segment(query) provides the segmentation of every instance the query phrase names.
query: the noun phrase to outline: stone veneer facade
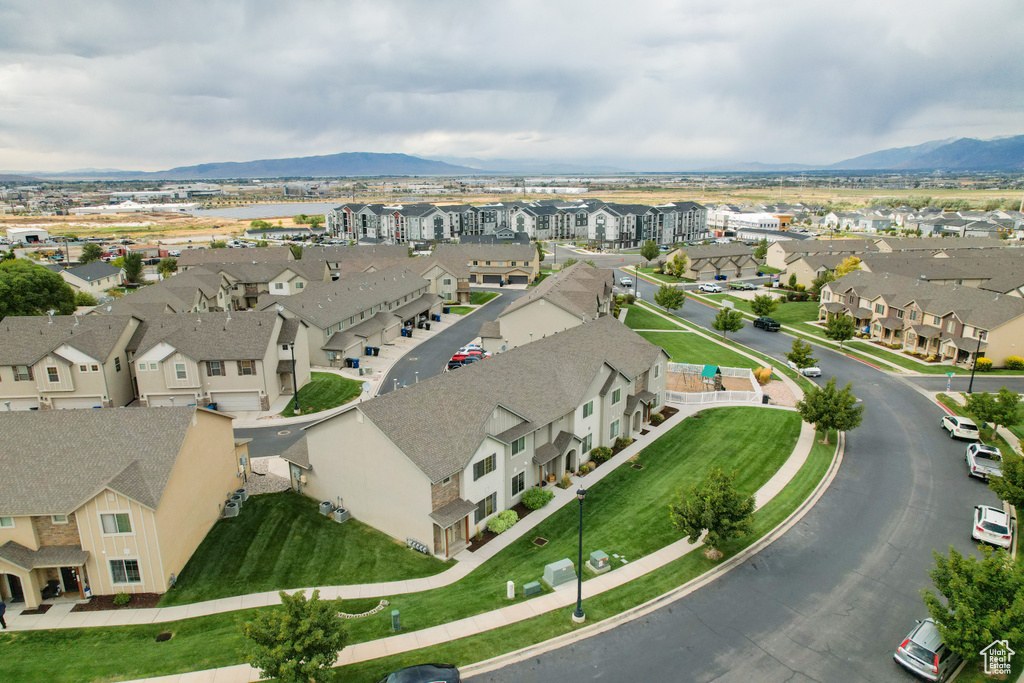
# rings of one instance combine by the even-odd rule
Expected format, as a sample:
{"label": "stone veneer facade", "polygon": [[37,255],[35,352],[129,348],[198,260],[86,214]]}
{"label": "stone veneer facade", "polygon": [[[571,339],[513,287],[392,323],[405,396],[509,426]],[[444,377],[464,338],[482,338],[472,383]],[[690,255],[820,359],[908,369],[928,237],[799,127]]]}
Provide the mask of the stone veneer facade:
{"label": "stone veneer facade", "polygon": [[40,546],[61,546],[80,545],[81,541],[75,514],[68,514],[68,520],[66,524],[54,523],[50,516],[38,516],[32,517],[33,526]]}

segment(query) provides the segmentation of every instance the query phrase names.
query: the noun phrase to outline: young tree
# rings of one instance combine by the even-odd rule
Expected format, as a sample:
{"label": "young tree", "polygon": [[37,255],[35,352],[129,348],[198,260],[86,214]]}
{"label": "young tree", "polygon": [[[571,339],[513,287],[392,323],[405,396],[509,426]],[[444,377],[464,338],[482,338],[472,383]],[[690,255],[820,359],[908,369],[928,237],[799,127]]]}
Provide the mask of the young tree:
{"label": "young tree", "polygon": [[13,315],[42,315],[51,309],[62,315],[68,315],[74,312],[74,291],[58,274],[24,259],[0,261],[0,318]]}
{"label": "young tree", "polygon": [[272,678],[288,683],[324,682],[330,678],[330,670],[348,639],[343,619],[339,615],[340,605],[338,600],[320,600],[318,590],[314,590],[310,598],[306,599],[303,590],[289,595],[281,590],[282,610],[258,611],[254,619],[243,624],[242,631],[246,641],[243,647],[246,661],[261,672],[263,678]]}
{"label": "young tree", "polygon": [[677,252],[668,265],[670,274],[676,277],[683,278],[687,270],[688,256],[680,252]]}
{"label": "young tree", "polygon": [[308,218],[310,219],[308,221],[311,230],[314,230],[325,223],[325,217],[322,215],[315,215]]}
{"label": "young tree", "polygon": [[640,250],[641,256],[646,260],[648,267],[650,263],[659,253],[659,248],[654,240],[648,240],[643,245]]}
{"label": "young tree", "polygon": [[751,309],[756,316],[769,316],[778,307],[779,303],[774,297],[769,294],[756,295],[751,302]]}
{"label": "young tree", "polygon": [[855,328],[855,322],[852,317],[844,314],[837,314],[830,317],[826,323],[825,334],[829,339],[839,342],[840,350],[842,350],[844,342],[850,339],[854,336]]}
{"label": "young tree", "polygon": [[836,378],[831,378],[824,388],[814,387],[806,391],[803,398],[797,404],[797,408],[803,420],[814,426],[817,431],[825,431],[823,443],[828,444],[828,431],[833,429],[839,431],[850,431],[861,424],[864,407],[856,405],[857,399],[851,392],[852,385],[848,384],[841,390],[837,389]]}
{"label": "young tree", "polygon": [[705,554],[711,559],[718,559],[723,555],[717,548],[722,542],[748,533],[751,527],[751,516],[755,507],[755,496],[742,494],[735,487],[736,472],[728,476],[717,468],[712,467],[706,479],[690,489],[689,496],[680,491],[680,505],[670,504],[670,515],[675,528],[686,535],[688,542],[696,543],[703,531],[708,530],[704,542],[706,547]]}
{"label": "young tree", "polygon": [[717,331],[721,332],[724,340],[727,333],[739,331],[745,325],[742,314],[738,311],[726,308],[721,308],[715,318],[712,327]]}
{"label": "young tree", "polygon": [[812,280],[811,291],[815,298],[819,296],[823,287],[830,282],[835,281],[835,276],[833,272],[828,270],[825,270],[818,276]]}
{"label": "young tree", "polygon": [[797,282],[797,275],[794,273],[790,275],[788,281],[788,285],[790,289],[795,289]]}
{"label": "young tree", "polygon": [[125,276],[128,281],[132,283],[140,283],[142,280],[142,271],[143,269],[142,256],[140,252],[130,252],[124,256],[123,267],[125,271]]}
{"label": "young tree", "polygon": [[654,301],[660,306],[670,311],[674,312],[683,306],[685,302],[685,294],[682,290],[667,284],[663,284],[655,294]]}
{"label": "young tree", "polygon": [[861,260],[857,257],[852,255],[842,260],[835,270],[835,278],[838,279],[850,273],[861,269]]}
{"label": "young tree", "polygon": [[1002,465],[1002,475],[989,477],[989,487],[1000,499],[1008,502],[1019,510],[1024,509],[1024,457],[1014,452],[1004,454]]}
{"label": "young tree", "polygon": [[965,404],[965,411],[980,422],[982,426],[990,422],[994,422],[998,419],[999,407],[993,395],[988,392],[981,392],[968,395]]}
{"label": "young tree", "polygon": [[227,242],[224,240],[211,240],[209,248],[214,249],[222,249],[227,248]]}
{"label": "young tree", "polygon": [[541,262],[545,261],[546,256],[542,247],[541,243],[539,241],[535,243],[536,245],[538,256],[538,261]]}
{"label": "young tree", "polygon": [[762,238],[762,239],[754,250],[753,253],[754,258],[762,261],[766,258],[769,245],[767,238]]}
{"label": "young tree", "polygon": [[158,272],[165,278],[178,271],[177,259],[174,257],[165,257],[158,262],[157,269]]}
{"label": "young tree", "polygon": [[994,421],[996,430],[1000,426],[1005,426],[1018,424],[1024,420],[1024,407],[1021,402],[1021,395],[1004,387],[1000,388],[997,397],[998,412]]}
{"label": "young tree", "polygon": [[79,258],[79,262],[84,264],[96,261],[102,257],[103,251],[102,247],[100,245],[93,243],[87,243],[83,248],[82,252]]}
{"label": "young tree", "polygon": [[303,246],[299,244],[290,245],[290,250],[296,260],[301,260],[303,252]]}
{"label": "young tree", "polygon": [[952,650],[969,662],[980,658],[980,651],[997,638],[1019,643],[1024,632],[1024,563],[1012,561],[1004,550],[993,551],[989,548],[982,548],[983,559],[962,555],[951,545],[948,557],[934,552],[936,566],[930,573],[937,594],[930,589],[922,590],[924,603],[930,615],[935,621],[943,642]]}
{"label": "young tree", "polygon": [[786,354],[787,360],[794,363],[797,367],[801,369],[814,366],[817,363],[818,359],[812,357],[812,348],[809,343],[795,338],[790,352]]}
{"label": "young tree", "polygon": [[90,293],[85,291],[79,291],[74,294],[74,303],[76,307],[85,306],[96,306],[98,303],[97,299]]}

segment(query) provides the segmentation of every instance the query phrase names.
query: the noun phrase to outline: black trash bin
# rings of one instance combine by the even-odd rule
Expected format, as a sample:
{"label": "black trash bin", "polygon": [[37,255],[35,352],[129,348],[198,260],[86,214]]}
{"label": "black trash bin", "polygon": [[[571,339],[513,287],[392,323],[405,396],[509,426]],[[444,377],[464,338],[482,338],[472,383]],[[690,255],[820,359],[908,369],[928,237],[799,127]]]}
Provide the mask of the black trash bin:
{"label": "black trash bin", "polygon": [[425,330],[429,331],[431,328],[431,323],[427,322],[428,323],[424,323]]}
{"label": "black trash bin", "polygon": [[424,325],[427,324],[423,321],[419,321],[417,324],[417,329],[424,329]]}
{"label": "black trash bin", "polygon": [[765,405],[769,404],[769,401],[770,397],[766,394],[762,396],[762,404],[766,404]]}
{"label": "black trash bin", "polygon": [[352,359],[350,358],[345,358],[344,361],[345,363],[345,367],[350,368],[352,367]]}
{"label": "black trash bin", "polygon": [[379,356],[380,347],[373,347],[372,350],[372,355],[375,356]]}
{"label": "black trash bin", "polygon": [[443,313],[445,314],[449,314],[450,312],[450,307],[444,307],[443,309]]}

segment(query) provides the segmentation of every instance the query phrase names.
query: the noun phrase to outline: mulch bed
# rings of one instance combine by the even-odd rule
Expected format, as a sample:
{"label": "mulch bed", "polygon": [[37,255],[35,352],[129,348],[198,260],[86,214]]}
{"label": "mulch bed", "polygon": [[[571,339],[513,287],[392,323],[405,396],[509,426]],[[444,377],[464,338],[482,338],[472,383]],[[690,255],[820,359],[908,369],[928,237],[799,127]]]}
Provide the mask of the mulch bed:
{"label": "mulch bed", "polygon": [[673,407],[667,406],[663,406],[660,413],[664,416],[665,420],[667,420],[679,412],[679,410]]}
{"label": "mulch bed", "polygon": [[[474,536],[468,548],[470,552],[476,551],[498,536],[498,535],[485,528],[482,535],[479,540]],[[521,502],[510,508],[516,512],[521,520],[533,511]]]}
{"label": "mulch bed", "polygon": [[29,610],[23,610],[20,615],[41,615],[46,613],[52,606],[52,605],[48,603],[43,603],[45,604],[40,604],[37,608]]}
{"label": "mulch bed", "polygon": [[111,610],[120,610],[152,608],[157,606],[163,594],[149,593],[136,593],[131,595],[131,600],[127,605],[119,606],[114,604],[114,595],[103,595],[93,596],[88,603],[83,603],[77,604],[72,608],[72,612]]}

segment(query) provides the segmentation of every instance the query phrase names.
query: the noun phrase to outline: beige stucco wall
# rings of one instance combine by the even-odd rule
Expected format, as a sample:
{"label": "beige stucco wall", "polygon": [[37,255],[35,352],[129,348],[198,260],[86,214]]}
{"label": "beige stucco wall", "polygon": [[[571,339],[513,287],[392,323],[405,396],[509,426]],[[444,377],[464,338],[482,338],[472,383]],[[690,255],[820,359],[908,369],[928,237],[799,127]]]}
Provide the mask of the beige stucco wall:
{"label": "beige stucco wall", "polygon": [[160,548],[159,559],[164,592],[171,573],[178,574],[221,514],[223,504],[236,489],[243,486],[243,479],[238,476],[239,468],[234,441],[231,418],[197,409],[193,426],[189,430],[155,515]]}
{"label": "beige stucco wall", "polygon": [[[86,580],[94,594],[164,592],[165,579],[160,561],[160,553],[153,511],[121,494],[108,490],[102,492],[75,511],[84,548],[89,554],[86,566]],[[133,584],[113,584],[109,561],[115,559],[133,559],[138,560],[141,582]],[[102,533],[100,515],[106,512],[128,512],[131,520],[131,533],[106,535]]]}
{"label": "beige stucco wall", "polygon": [[582,319],[543,299],[539,299],[499,318],[502,338],[508,341],[497,344],[498,350],[503,344],[507,350],[564,330],[583,324]]}
{"label": "beige stucco wall", "polygon": [[14,526],[13,528],[8,527],[0,528],[0,546],[9,541],[13,541],[30,549],[34,550],[39,547],[38,541],[31,516],[18,516],[13,518]]}
{"label": "beige stucco wall", "polygon": [[402,541],[410,537],[432,547],[433,525],[428,515],[431,511],[431,482],[375,425],[356,408],[333,417],[307,430],[308,448],[312,470],[306,473],[308,481],[303,492],[317,500],[338,504],[339,496],[352,516]]}
{"label": "beige stucco wall", "polygon": [[1007,356],[1017,356],[1024,357],[1024,316],[1016,319],[989,331],[987,340],[988,346],[984,352],[984,356],[991,359],[996,367],[1004,367]]}
{"label": "beige stucco wall", "polygon": [[786,260],[787,254],[783,249],[779,242],[773,242],[768,249],[766,259],[766,264],[771,267],[784,271],[786,271]]}

